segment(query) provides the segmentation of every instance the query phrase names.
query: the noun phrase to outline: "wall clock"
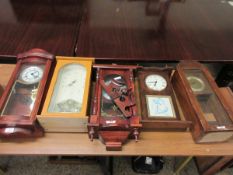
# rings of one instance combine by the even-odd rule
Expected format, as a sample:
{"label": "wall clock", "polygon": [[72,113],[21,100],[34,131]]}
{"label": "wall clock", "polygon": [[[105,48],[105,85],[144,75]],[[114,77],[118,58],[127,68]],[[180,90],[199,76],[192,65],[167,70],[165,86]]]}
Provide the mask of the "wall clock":
{"label": "wall clock", "polygon": [[95,138],[99,138],[106,146],[106,150],[122,150],[122,145],[129,137],[133,137],[138,140],[139,131],[138,131],[141,126],[139,122],[139,117],[137,114],[136,100],[135,97],[134,78],[133,71],[139,66],[117,65],[93,65],[97,69],[96,74],[96,80],[95,93],[93,101],[92,114],[90,117],[88,126],[89,136],[92,141],[94,137]]}
{"label": "wall clock", "polygon": [[233,134],[233,114],[230,109],[231,105],[226,102],[226,100],[220,91],[213,78],[207,68],[197,62],[193,61],[185,62],[187,61],[182,61],[177,67],[177,71],[174,76],[173,83],[186,118],[193,122],[193,126],[191,130],[194,139],[197,143],[214,142],[221,142],[226,140],[230,138]]}
{"label": "wall clock", "polygon": [[137,76],[139,83],[138,94],[140,94],[140,102],[142,117],[141,121],[144,129],[185,129],[189,126],[190,122],[182,121],[179,112],[177,102],[171,82],[172,74],[175,69],[171,68],[145,67],[137,71]]}
{"label": "wall clock", "polygon": [[36,118],[44,90],[53,58],[55,58],[51,54],[43,50],[39,49],[33,49],[21,54],[18,54],[17,59],[17,63],[0,101],[0,110],[1,114],[0,121],[0,137],[14,137],[39,136],[43,135],[43,131],[36,121]]}
{"label": "wall clock", "polygon": [[45,101],[42,111],[41,116],[38,117],[40,122],[46,131],[72,132],[81,131],[86,131],[87,119],[87,109],[89,93],[92,64],[94,60],[93,58],[69,57],[57,57],[57,62],[47,95]]}

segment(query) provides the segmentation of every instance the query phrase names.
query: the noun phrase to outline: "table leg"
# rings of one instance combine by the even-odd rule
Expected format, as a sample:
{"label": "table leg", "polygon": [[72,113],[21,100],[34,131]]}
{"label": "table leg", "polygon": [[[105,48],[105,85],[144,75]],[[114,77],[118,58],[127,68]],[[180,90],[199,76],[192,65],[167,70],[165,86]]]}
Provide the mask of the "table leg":
{"label": "table leg", "polygon": [[180,162],[178,166],[176,167],[174,171],[174,175],[179,175],[180,173],[184,168],[193,158],[193,156],[190,156],[184,159],[184,160]]}
{"label": "table leg", "polygon": [[113,175],[113,157],[111,156],[109,157],[99,157],[98,159],[102,170],[104,174],[105,175]]}

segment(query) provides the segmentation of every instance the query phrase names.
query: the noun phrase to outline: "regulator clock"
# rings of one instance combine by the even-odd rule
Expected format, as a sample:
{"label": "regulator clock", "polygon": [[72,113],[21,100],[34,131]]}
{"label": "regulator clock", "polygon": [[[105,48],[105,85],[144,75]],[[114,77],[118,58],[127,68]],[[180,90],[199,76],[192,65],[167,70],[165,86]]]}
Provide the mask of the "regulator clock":
{"label": "regulator clock", "polygon": [[145,67],[137,71],[137,76],[139,83],[140,104],[141,108],[143,129],[183,129],[188,127],[188,123],[185,121],[181,121],[176,98],[175,99],[175,94],[171,82],[172,74],[175,69],[167,67],[163,68],[153,67]]}
{"label": "regulator clock", "polygon": [[95,96],[94,95],[92,114],[90,117],[88,126],[89,134],[90,139],[93,140],[93,138],[100,138],[106,146],[106,150],[121,150],[122,144],[126,141],[128,137],[133,137],[138,141],[139,129],[141,126],[139,122],[140,118],[137,113],[136,101],[135,97],[134,78],[133,72],[138,66],[114,65],[93,65],[97,69],[96,73],[96,77]]}
{"label": "regulator clock", "polygon": [[17,59],[17,63],[13,73],[10,79],[2,96],[0,103],[0,137],[9,137],[14,136],[18,137],[35,136],[41,136],[43,133],[43,131],[36,121],[36,116],[38,112],[40,104],[52,62],[54,57],[49,53],[43,50],[39,49],[33,49],[29,51],[21,54],[18,54]]}
{"label": "regulator clock", "polygon": [[216,84],[214,80],[207,68],[198,62],[192,61],[187,62],[183,60],[177,67],[177,71],[174,76],[175,76],[173,84],[184,112],[185,116],[186,117],[193,122],[192,133],[194,139],[197,143],[216,142],[220,142],[225,141],[230,138],[233,134],[233,115],[230,104],[227,103],[226,100]]}
{"label": "regulator clock", "polygon": [[[87,109],[89,93],[92,64],[94,59],[90,58],[72,57],[57,57],[56,59],[57,61],[53,76],[50,85],[41,114],[39,120],[46,130],[47,131],[61,131],[65,132],[69,131],[71,132],[80,131],[84,131],[83,129],[84,127],[86,132],[87,118]],[[75,125],[69,125],[69,123],[76,124],[76,128]]]}

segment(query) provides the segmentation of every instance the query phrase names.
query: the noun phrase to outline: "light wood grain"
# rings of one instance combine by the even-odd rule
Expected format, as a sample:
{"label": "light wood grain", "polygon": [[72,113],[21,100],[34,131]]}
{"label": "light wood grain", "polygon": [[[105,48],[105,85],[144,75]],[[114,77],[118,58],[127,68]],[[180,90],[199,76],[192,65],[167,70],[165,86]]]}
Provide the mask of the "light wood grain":
{"label": "light wood grain", "polygon": [[[140,135],[139,141],[130,140],[123,146],[122,151],[106,151],[104,146],[100,141],[96,139],[92,142],[89,139],[87,133],[46,133],[45,137],[36,139],[24,139],[4,140],[0,140],[0,155],[94,155],[98,156],[111,155],[118,156],[141,155],[156,155],[179,156],[193,155],[198,156],[202,156],[206,155],[211,156],[233,156],[233,140],[225,143],[211,144],[195,144],[190,133],[188,132],[142,132]],[[14,65],[0,65],[0,84],[5,86],[14,67]]]}
{"label": "light wood grain", "polygon": [[108,155],[120,156],[139,155],[160,155],[179,156],[194,155],[199,156],[208,155],[212,156],[215,155],[233,155],[233,142],[214,144],[195,144],[189,132],[143,132],[140,136],[140,140],[136,142],[132,140],[128,141],[123,147],[122,151],[106,151],[104,145],[98,140],[90,141],[86,133],[47,133],[44,138],[32,139],[25,139],[5,140],[1,140],[0,145],[0,155],[95,155],[99,156]]}
{"label": "light wood grain", "polygon": [[15,64],[0,64],[0,86],[2,86],[4,88],[6,85],[11,75],[11,73],[12,73],[15,66]]}

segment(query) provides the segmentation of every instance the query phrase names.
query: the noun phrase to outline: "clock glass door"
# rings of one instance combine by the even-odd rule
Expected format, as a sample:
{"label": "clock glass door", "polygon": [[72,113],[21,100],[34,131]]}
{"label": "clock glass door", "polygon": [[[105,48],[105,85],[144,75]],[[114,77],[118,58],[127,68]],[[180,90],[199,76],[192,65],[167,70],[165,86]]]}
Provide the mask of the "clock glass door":
{"label": "clock glass door", "polygon": [[[101,107],[101,116],[106,117],[118,117],[123,119],[125,118],[123,114],[114,102],[107,92],[103,89],[102,90]],[[115,74],[111,74],[104,77],[104,80],[106,86],[107,86],[111,83],[113,83],[122,89],[127,89],[126,83],[123,77],[119,75]]]}
{"label": "clock glass door", "polygon": [[18,75],[16,80],[13,86],[3,109],[1,113],[1,115],[16,115],[29,116],[31,113],[34,106],[41,78],[43,77],[43,73],[44,65],[40,65],[24,64],[21,68]]}
{"label": "clock glass door", "polygon": [[85,87],[86,76],[87,72],[85,66],[84,66],[80,64],[72,63],[73,64],[68,64],[62,67],[59,72],[57,80],[55,84],[51,100],[49,105],[48,112],[71,113],[77,113],[81,112]]}
{"label": "clock glass door", "polygon": [[198,69],[185,69],[185,75],[187,79],[193,93],[203,113],[206,120],[209,124],[221,126],[222,125],[227,125],[232,122],[228,115],[224,109],[220,101],[217,96],[212,89],[209,83],[209,82],[202,71]]}

